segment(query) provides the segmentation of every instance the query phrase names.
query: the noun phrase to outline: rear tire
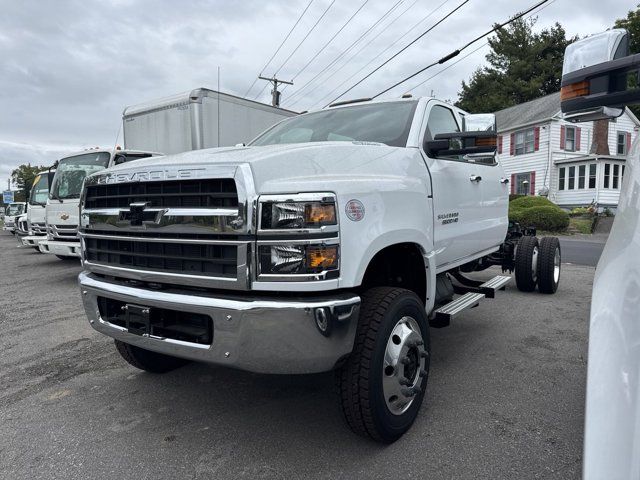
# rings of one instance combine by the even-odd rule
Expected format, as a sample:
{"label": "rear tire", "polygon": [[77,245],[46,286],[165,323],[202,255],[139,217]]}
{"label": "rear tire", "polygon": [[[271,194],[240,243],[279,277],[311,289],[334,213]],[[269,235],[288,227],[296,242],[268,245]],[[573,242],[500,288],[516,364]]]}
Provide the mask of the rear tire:
{"label": "rear tire", "polygon": [[392,443],[401,437],[413,424],[424,398],[428,376],[430,358],[429,329],[424,306],[416,294],[405,289],[381,287],[371,289],[363,294],[357,332],[353,351],[336,375],[344,417],[348,425],[355,433],[385,443]]}
{"label": "rear tire", "polygon": [[556,292],[559,284],[561,268],[561,252],[559,239],[556,237],[543,237],[540,242],[538,264],[538,288],[541,293],[552,294]]}
{"label": "rear tire", "polygon": [[537,237],[532,236],[522,236],[518,243],[515,258],[515,275],[517,288],[521,291],[526,292],[530,292],[535,290],[537,279],[539,248]]}
{"label": "rear tire", "polygon": [[128,344],[118,340],[114,340],[117,351],[122,357],[126,361],[131,365],[139,369],[152,373],[165,373],[183,366],[190,361],[170,356],[147,350]]}

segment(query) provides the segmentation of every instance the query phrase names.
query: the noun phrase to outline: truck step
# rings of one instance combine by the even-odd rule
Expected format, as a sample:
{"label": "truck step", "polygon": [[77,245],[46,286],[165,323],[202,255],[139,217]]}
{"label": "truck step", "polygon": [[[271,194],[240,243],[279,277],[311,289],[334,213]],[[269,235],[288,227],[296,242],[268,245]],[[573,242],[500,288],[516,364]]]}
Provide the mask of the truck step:
{"label": "truck step", "polygon": [[503,275],[499,275],[482,284],[477,289],[482,293],[488,298],[495,298],[495,292],[499,290],[504,290],[507,284],[511,281],[512,277]]}
{"label": "truck step", "polygon": [[464,311],[470,308],[477,306],[481,300],[485,298],[485,293],[479,293],[469,292],[448,303],[436,310],[434,318],[430,323],[431,326],[438,328],[448,326],[451,320]]}

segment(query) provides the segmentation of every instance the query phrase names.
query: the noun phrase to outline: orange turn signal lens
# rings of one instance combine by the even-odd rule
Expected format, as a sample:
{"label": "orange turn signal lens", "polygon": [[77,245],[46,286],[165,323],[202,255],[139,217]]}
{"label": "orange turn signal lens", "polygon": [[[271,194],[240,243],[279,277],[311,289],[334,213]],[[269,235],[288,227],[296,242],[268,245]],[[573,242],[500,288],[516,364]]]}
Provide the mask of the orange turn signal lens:
{"label": "orange turn signal lens", "polygon": [[480,137],[476,138],[475,143],[476,146],[496,146],[497,144],[497,136],[493,136],[489,137]]}
{"label": "orange turn signal lens", "polygon": [[310,224],[319,224],[321,225],[336,224],[336,217],[335,204],[333,203],[328,204],[318,203],[309,203],[305,205],[305,223]]}
{"label": "orange turn signal lens", "polygon": [[307,264],[309,268],[333,268],[337,267],[338,257],[338,246],[319,246],[317,247],[309,247],[307,250]]}
{"label": "orange turn signal lens", "polygon": [[569,100],[577,97],[589,95],[590,91],[589,81],[582,81],[561,87],[561,101]]}

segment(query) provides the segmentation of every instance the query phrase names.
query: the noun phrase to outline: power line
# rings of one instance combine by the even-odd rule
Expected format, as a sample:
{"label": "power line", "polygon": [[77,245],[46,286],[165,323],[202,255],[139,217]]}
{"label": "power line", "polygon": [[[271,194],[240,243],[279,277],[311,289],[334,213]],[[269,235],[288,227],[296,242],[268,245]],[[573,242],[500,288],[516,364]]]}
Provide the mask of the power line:
{"label": "power line", "polygon": [[[445,0],[417,22],[402,35],[380,52],[379,52],[365,64],[318,101],[315,102],[311,108],[315,108],[316,105],[321,104],[325,99],[333,94],[349,81],[381,56],[391,49],[414,30],[418,26],[437,11],[450,0]],[[409,10],[407,9],[400,15],[393,20],[387,27],[394,23],[401,16]],[[320,86],[316,86],[309,94],[313,93]],[[335,75],[344,65],[334,72]],[[353,59],[357,54],[352,57]]]}
{"label": "power line", "polygon": [[363,33],[353,42],[345,49],[331,62],[313,77],[308,81],[300,88],[294,92],[289,98],[290,99],[298,95],[309,85],[314,81],[328,69],[332,66],[344,55],[348,52],[363,38],[391,13],[394,10],[402,3],[405,1],[403,0],[397,0],[395,4],[390,8],[375,22]]}
{"label": "power line", "polygon": [[[370,0],[365,0],[361,5],[341,27],[316,53],[292,78],[292,81],[300,75],[319,55],[344,29],[362,9]],[[282,91],[284,92],[288,86],[286,84]]]}
{"label": "power line", "polygon": [[473,39],[460,48],[443,57],[439,60],[427,66],[408,76],[386,89],[373,96],[372,98],[376,98],[412,78],[432,67],[444,63],[460,54],[464,50],[474,43],[489,35],[499,29],[524,16],[540,6],[548,2],[550,0],[542,0],[528,9],[518,14],[501,24],[497,25],[487,32]]}
{"label": "power line", "polygon": [[[303,17],[313,2],[315,0],[310,0],[309,2],[293,26],[283,40],[273,55],[269,59],[261,70],[259,76],[261,76],[264,71],[279,52],[292,33]],[[243,97],[246,97],[257,81],[259,77],[256,77],[251,85],[245,93]]]}
{"label": "power line", "polygon": [[[431,76],[417,84],[407,90],[408,92],[412,91],[426,83],[428,81],[434,78],[450,68],[454,66],[478,51],[490,43],[487,41],[472,51],[448,66],[440,70]],[[526,17],[529,18],[536,14],[540,13],[543,10],[558,0],[552,0],[545,5],[536,12],[534,12]]]}
{"label": "power line", "polygon": [[373,70],[368,74],[339,95],[329,103],[332,103],[350,91],[387,64],[399,55],[426,35],[451,16],[470,0],[464,0],[463,2],[448,13],[437,22],[417,37],[407,45],[393,55]]}
{"label": "power line", "polygon": [[[297,51],[304,42],[315,29],[320,22],[324,17],[335,2],[337,0],[332,0],[331,2],[309,31],[284,61],[276,70],[273,75],[274,78],[288,61]],[[268,83],[263,88],[254,98],[254,100],[258,98],[263,93]]]}

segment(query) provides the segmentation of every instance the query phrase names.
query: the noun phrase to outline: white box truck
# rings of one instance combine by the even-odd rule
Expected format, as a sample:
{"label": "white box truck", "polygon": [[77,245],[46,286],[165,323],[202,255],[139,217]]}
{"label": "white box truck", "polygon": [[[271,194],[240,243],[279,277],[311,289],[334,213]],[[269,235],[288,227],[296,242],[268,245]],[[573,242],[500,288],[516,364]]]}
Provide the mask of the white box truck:
{"label": "white box truck", "polygon": [[213,147],[232,146],[241,143],[247,143],[269,127],[282,120],[298,113],[204,88],[200,88],[137,105],[126,107],[123,112],[123,129],[125,149],[159,151],[170,154]]}

